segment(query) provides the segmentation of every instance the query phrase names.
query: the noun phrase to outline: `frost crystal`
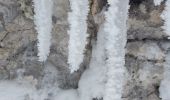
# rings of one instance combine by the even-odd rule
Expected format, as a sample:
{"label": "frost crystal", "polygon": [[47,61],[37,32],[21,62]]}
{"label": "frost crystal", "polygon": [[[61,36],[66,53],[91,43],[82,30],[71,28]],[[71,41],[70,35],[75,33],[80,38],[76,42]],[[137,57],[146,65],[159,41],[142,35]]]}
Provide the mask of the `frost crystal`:
{"label": "frost crystal", "polygon": [[163,29],[165,30],[166,34],[168,34],[170,37],[170,0],[167,0],[166,3],[165,9],[162,14],[161,16],[164,20],[164,24]]}
{"label": "frost crystal", "polygon": [[70,0],[70,2],[72,13],[71,11],[68,15],[68,21],[70,25],[70,30],[68,30],[69,38],[69,47],[68,45],[69,50],[69,54],[68,59],[69,67],[72,73],[73,72],[78,70],[81,63],[83,62],[84,54],[85,47],[87,43],[87,18],[89,10],[89,4],[88,0]]}
{"label": "frost crystal", "polygon": [[108,2],[110,6],[108,10],[105,14],[106,20],[104,27],[106,40],[105,46],[107,58],[106,62],[107,72],[107,82],[105,87],[105,91],[104,100],[121,100],[123,84],[125,75],[124,76],[125,69],[124,64],[125,66],[125,47],[127,39],[126,38],[127,27],[126,25],[127,17],[128,19],[129,0],[108,0]]}
{"label": "frost crystal", "polygon": [[38,34],[38,45],[37,43],[38,47],[38,51],[39,61],[45,61],[47,58],[50,52],[51,38],[52,22],[52,12],[53,4],[53,0],[33,0],[34,4],[34,11],[35,13],[34,18],[34,22],[36,26],[36,30]]}

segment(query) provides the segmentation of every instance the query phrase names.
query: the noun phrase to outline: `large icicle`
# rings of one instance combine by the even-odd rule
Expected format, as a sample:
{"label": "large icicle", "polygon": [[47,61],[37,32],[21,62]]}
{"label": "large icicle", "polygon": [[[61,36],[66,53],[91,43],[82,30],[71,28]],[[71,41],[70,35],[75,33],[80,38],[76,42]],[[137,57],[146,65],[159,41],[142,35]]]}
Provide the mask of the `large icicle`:
{"label": "large icicle", "polygon": [[121,100],[122,92],[123,85],[125,77],[125,66],[124,68],[125,62],[125,50],[126,40],[127,42],[126,36],[127,28],[126,23],[128,16],[129,0],[108,0],[108,4],[110,5],[107,12],[105,13],[106,21],[104,27],[106,40],[106,44],[105,44],[107,59],[106,58],[107,76],[107,82],[105,87],[105,91],[104,100]]}
{"label": "large icicle", "polygon": [[37,43],[38,47],[38,51],[39,61],[45,61],[47,58],[50,52],[51,38],[52,22],[52,12],[53,4],[53,0],[33,0],[34,6],[34,11],[35,13],[34,18],[34,22],[36,26],[36,29],[38,33],[38,45]]}
{"label": "large icicle", "polygon": [[[159,90],[160,94],[160,98],[162,98],[162,100],[169,100],[170,96],[170,84],[169,86],[170,82],[170,53],[168,53],[166,57],[166,61],[164,67],[164,77],[162,81],[161,82]],[[163,18],[165,22],[164,21],[164,25],[163,27],[166,33],[170,36],[170,0],[167,0],[166,3],[165,10],[163,11],[162,18]]]}
{"label": "large icicle", "polygon": [[162,100],[169,100],[170,98],[170,85],[169,87],[170,83],[170,53],[168,53],[166,57],[166,61],[164,65],[164,77],[160,85],[159,91],[160,93],[160,98],[162,98]]}
{"label": "large icicle", "polygon": [[70,30],[68,31],[69,37],[70,35],[69,42],[69,47],[68,45],[69,50],[68,59],[69,67],[72,73],[73,72],[78,70],[80,65],[83,61],[84,56],[84,52],[87,41],[87,19],[89,8],[89,4],[88,0],[70,0],[70,2],[72,13],[71,11],[68,15],[68,21],[70,25]]}
{"label": "large icicle", "polygon": [[99,29],[99,31],[97,37],[97,44],[94,44],[93,46],[92,53],[92,57],[90,63],[90,68],[83,73],[79,82],[79,87],[78,89],[80,97],[80,100],[92,100],[94,98],[102,98],[104,93],[105,78],[105,73],[106,69],[105,64],[105,60],[104,62],[105,57],[104,46],[105,42],[104,35],[105,35],[103,29],[103,25],[101,25]]}
{"label": "large icicle", "polygon": [[161,16],[163,20],[164,18],[164,24],[163,29],[165,30],[166,34],[168,34],[170,37],[170,0],[167,0],[166,3],[165,9],[162,14]]}

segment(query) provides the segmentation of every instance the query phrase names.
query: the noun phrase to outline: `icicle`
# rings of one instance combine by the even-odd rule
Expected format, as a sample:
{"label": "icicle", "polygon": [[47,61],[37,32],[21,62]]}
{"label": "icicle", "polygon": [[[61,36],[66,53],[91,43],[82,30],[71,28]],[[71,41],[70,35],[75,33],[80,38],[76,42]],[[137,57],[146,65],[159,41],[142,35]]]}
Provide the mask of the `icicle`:
{"label": "icicle", "polygon": [[154,4],[156,5],[160,5],[163,0],[154,0]]}
{"label": "icicle", "polygon": [[69,47],[68,45],[69,50],[68,59],[69,67],[72,73],[73,72],[78,70],[80,65],[83,61],[84,56],[84,52],[87,41],[87,19],[89,8],[89,4],[88,0],[70,0],[70,2],[72,13],[71,11],[68,15],[68,21],[70,25],[70,31],[69,29],[68,33],[70,37],[69,38]]}
{"label": "icicle", "polygon": [[35,13],[34,18],[34,22],[36,26],[36,30],[38,33],[38,45],[37,43],[38,47],[38,51],[39,61],[43,61],[42,62],[46,60],[50,52],[51,38],[52,22],[52,12],[53,4],[53,0],[33,0],[34,6],[34,11]]}
{"label": "icicle", "polygon": [[[105,91],[103,91],[105,86],[105,74],[106,70],[105,63],[105,51],[104,47],[105,41],[105,35],[103,31],[103,23],[99,28],[99,30],[97,34],[97,40],[96,45],[93,45],[92,54],[91,60],[90,63],[89,69],[84,72],[83,73],[80,80],[79,81],[78,91],[79,91],[80,100],[92,100],[93,98],[102,98]],[[99,100],[101,99],[97,99]]]}
{"label": "icicle", "polygon": [[[162,100],[169,100],[170,96],[170,85],[169,87],[170,81],[170,53],[168,53],[166,59],[166,61],[164,67],[164,77],[162,81],[161,82],[159,90],[160,94],[160,98],[162,98]],[[163,27],[166,33],[170,36],[170,0],[167,0],[166,3],[165,10],[163,11],[162,18],[163,18],[165,22],[164,21],[164,25]]]}
{"label": "icicle", "polygon": [[126,38],[127,27],[126,25],[127,17],[128,19],[129,0],[108,0],[108,4],[110,5],[107,12],[105,13],[106,21],[104,25],[105,35],[106,39],[106,43],[105,45],[107,58],[106,62],[107,72],[107,82],[105,87],[105,91],[104,100],[122,100],[121,98],[122,94],[122,90],[125,76],[124,74],[125,70],[124,64],[125,66],[125,47],[127,39]]}
{"label": "icicle", "polygon": [[162,81],[161,82],[159,90],[160,94],[160,98],[162,98],[162,100],[169,100],[170,96],[170,85],[169,87],[170,81],[170,53],[168,53],[166,59],[166,61],[164,65],[164,77]]}
{"label": "icicle", "polygon": [[163,20],[164,18],[164,24],[163,29],[166,31],[164,32],[170,36],[170,0],[167,0],[166,3],[165,9],[162,14],[161,16]]}

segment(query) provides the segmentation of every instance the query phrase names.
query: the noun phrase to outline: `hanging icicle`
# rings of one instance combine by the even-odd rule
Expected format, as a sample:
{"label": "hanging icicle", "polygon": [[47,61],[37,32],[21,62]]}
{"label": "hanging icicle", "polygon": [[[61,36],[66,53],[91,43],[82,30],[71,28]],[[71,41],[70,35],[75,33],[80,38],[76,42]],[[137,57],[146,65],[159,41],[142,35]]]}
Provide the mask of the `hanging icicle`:
{"label": "hanging icicle", "polygon": [[51,38],[52,22],[52,12],[53,4],[53,0],[33,0],[34,6],[34,11],[35,13],[34,18],[34,22],[36,26],[36,30],[38,34],[38,45],[37,43],[38,47],[38,51],[39,61],[46,61],[47,58],[50,52]]}
{"label": "hanging icicle", "polygon": [[167,0],[166,2],[165,9],[162,14],[161,16],[164,21],[164,24],[163,29],[166,31],[164,32],[170,36],[170,0]]}
{"label": "hanging icicle", "polygon": [[156,5],[160,5],[163,0],[154,0],[154,4]]}
{"label": "hanging icicle", "polygon": [[84,54],[85,47],[87,43],[87,19],[89,8],[89,4],[88,0],[70,0],[71,10],[72,10],[68,15],[68,21],[70,25],[70,31],[69,29],[68,33],[70,37],[69,38],[69,44],[68,49],[69,47],[68,59],[69,67],[71,71],[71,73],[78,70],[81,63],[83,62]]}
{"label": "hanging icicle", "polygon": [[159,90],[160,94],[160,98],[162,98],[162,100],[169,100],[170,96],[170,85],[169,87],[170,81],[170,54],[169,52],[166,56],[165,60],[167,61],[164,63],[164,77],[162,81],[161,82]]}
{"label": "hanging icicle", "polygon": [[125,76],[124,73],[125,75],[125,47],[127,39],[126,36],[127,29],[126,22],[128,17],[129,1],[130,0],[108,0],[108,4],[110,5],[107,12],[105,13],[106,21],[104,25],[105,35],[106,41],[105,46],[107,58],[106,62],[107,72],[107,82],[105,87],[105,91],[104,100],[122,100],[121,98],[122,94],[122,90]]}
{"label": "hanging icicle", "polygon": [[[161,82],[159,90],[160,94],[160,98],[163,100],[169,100],[170,98],[170,85],[169,87],[170,81],[170,53],[167,53],[166,55],[164,67],[164,77],[162,81]],[[163,29],[165,30],[166,34],[168,34],[170,37],[170,0],[167,0],[166,3],[165,10],[163,12],[162,17],[164,20],[164,24]]]}

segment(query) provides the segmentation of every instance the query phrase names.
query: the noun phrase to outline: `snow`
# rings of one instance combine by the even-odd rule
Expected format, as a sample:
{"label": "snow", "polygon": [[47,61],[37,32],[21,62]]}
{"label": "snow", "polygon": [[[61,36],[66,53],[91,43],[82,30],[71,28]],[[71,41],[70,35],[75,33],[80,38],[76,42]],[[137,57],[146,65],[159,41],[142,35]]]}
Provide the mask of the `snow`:
{"label": "snow", "polygon": [[170,53],[168,53],[166,59],[166,61],[164,65],[164,77],[162,81],[161,82],[159,90],[160,94],[160,98],[162,98],[162,100],[169,100],[170,96],[170,85],[169,87],[170,81]]}
{"label": "snow", "polygon": [[78,94],[77,90],[73,89],[69,89],[71,90],[61,90],[55,97],[54,96],[55,100],[80,100],[78,96]]}
{"label": "snow", "polygon": [[44,70],[44,76],[42,80],[41,81],[41,86],[38,90],[36,87],[38,83],[33,81],[37,79],[35,79],[31,76],[23,77],[24,76],[19,76],[17,79],[13,80],[1,80],[0,83],[0,100],[79,100],[79,98],[77,90],[75,89],[62,90],[59,88],[58,87],[58,82],[56,81],[58,76],[58,72],[55,68],[55,67],[49,64],[48,65]]}
{"label": "snow", "polygon": [[38,51],[39,61],[45,61],[47,58],[50,52],[51,38],[52,22],[52,12],[53,4],[53,0],[33,0],[34,6],[34,11],[35,13],[34,18],[34,22],[36,26],[36,30],[38,33],[38,45],[37,43],[38,47]]}
{"label": "snow", "polygon": [[[32,100],[47,100],[48,96],[49,98],[48,91],[50,90],[42,89],[38,90],[33,86],[24,82],[10,81],[1,81],[0,84],[0,100],[28,100],[28,98]],[[51,96],[50,99],[51,100],[79,100],[78,98],[78,94],[76,90],[72,89],[68,90],[61,90],[56,88],[53,92],[55,93],[56,91],[56,94]]]}
{"label": "snow", "polygon": [[163,0],[154,0],[154,4],[156,5],[160,5]]}
{"label": "snow", "polygon": [[162,14],[161,16],[163,20],[164,18],[164,24],[163,29],[164,29],[166,34],[170,36],[170,0],[167,0],[166,3],[165,9]]}
{"label": "snow", "polygon": [[16,82],[10,81],[4,81],[2,82],[1,80],[0,85],[0,100],[24,100],[26,95],[30,95],[30,94],[34,93],[35,89],[35,88],[25,84],[24,85]]}
{"label": "snow", "polygon": [[107,73],[107,81],[105,87],[105,89],[104,100],[123,100],[121,99],[122,95],[122,91],[125,77],[125,50],[126,40],[127,42],[126,36],[127,28],[126,23],[128,16],[129,0],[108,0],[109,5],[110,5],[107,12],[105,14],[106,20],[104,25],[105,37],[106,40],[105,47],[107,59],[106,61]]}
{"label": "snow", "polygon": [[68,58],[69,67],[71,71],[72,72],[76,71],[78,70],[81,63],[83,62],[84,54],[85,47],[87,43],[87,36],[88,38],[87,29],[87,18],[89,10],[89,4],[88,0],[70,0],[70,2],[72,13],[71,11],[68,15],[68,21],[70,25],[70,30],[68,30],[69,38],[69,42],[68,49],[69,47]]}

